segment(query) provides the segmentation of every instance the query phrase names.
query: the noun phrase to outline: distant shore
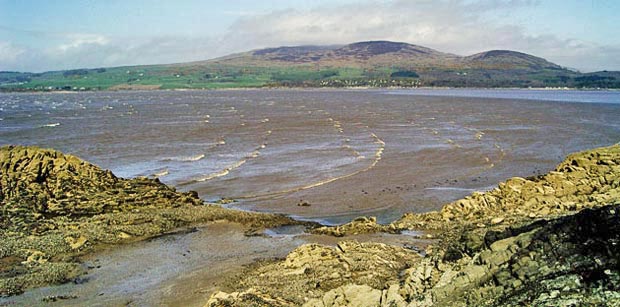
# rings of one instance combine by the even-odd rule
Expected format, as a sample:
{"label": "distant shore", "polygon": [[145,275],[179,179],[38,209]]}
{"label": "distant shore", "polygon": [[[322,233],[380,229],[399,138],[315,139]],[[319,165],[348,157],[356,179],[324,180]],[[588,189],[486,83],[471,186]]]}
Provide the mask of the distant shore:
{"label": "distant shore", "polygon": [[97,92],[152,92],[161,91],[168,92],[172,91],[185,92],[218,91],[271,90],[300,90],[317,91],[324,90],[328,91],[339,90],[375,90],[379,91],[384,90],[472,90],[504,90],[543,91],[609,91],[613,92],[620,91],[620,88],[580,88],[558,87],[429,87],[370,87],[366,86],[348,87],[297,87],[275,86],[265,86],[261,87],[245,87],[215,88],[211,89],[207,88],[185,88],[163,89],[159,88],[143,89],[113,89],[91,90],[5,90],[0,87],[0,94],[7,93],[7,94],[24,93],[54,93],[65,94]]}

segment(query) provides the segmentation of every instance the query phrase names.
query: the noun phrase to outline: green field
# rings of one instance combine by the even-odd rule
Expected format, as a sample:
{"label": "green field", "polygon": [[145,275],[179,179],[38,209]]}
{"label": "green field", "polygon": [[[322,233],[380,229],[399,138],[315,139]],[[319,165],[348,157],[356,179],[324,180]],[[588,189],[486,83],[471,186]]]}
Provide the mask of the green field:
{"label": "green field", "polygon": [[244,67],[216,64],[174,65],[135,66],[92,69],[83,69],[37,73],[0,72],[0,91],[41,91],[64,90],[79,91],[121,89],[211,89],[267,87],[354,87],[358,86],[377,87],[399,86],[404,87],[429,86],[476,87],[561,87],[620,88],[620,72],[604,72],[592,74],[569,73],[562,71],[545,70],[537,72],[523,72],[503,70],[462,69],[458,70],[438,69],[424,69],[416,70],[394,67],[390,68],[382,67],[371,69],[352,67],[327,67],[319,69],[310,65],[263,67]]}

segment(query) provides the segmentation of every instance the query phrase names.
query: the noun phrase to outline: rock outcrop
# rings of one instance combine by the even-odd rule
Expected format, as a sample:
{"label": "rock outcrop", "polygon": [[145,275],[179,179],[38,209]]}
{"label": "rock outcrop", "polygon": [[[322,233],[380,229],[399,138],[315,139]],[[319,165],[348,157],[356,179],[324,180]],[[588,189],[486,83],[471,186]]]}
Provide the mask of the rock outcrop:
{"label": "rock outcrop", "polygon": [[93,216],[104,213],[123,212],[152,208],[173,208],[185,205],[201,205],[202,202],[195,193],[178,193],[173,189],[154,180],[143,178],[128,180],[118,178],[109,171],[105,171],[74,156],[63,154],[57,151],[18,146],[0,148],[0,199],[2,211],[0,222],[2,228],[16,231],[38,233],[55,228],[54,221],[56,217],[76,218]]}
{"label": "rock outcrop", "polygon": [[332,235],[330,236],[340,237],[348,235],[353,235],[369,233],[384,232],[396,233],[400,230],[397,230],[394,225],[382,225],[376,222],[376,217],[359,217],[348,223],[338,226],[325,226],[316,228],[312,230],[312,233],[319,234]]}
{"label": "rock outcrop", "polygon": [[68,281],[81,274],[81,269],[75,257],[91,251],[101,243],[114,244],[138,240],[162,234],[188,225],[217,220],[226,220],[240,223],[254,228],[278,226],[297,222],[283,216],[237,211],[203,203],[195,192],[180,193],[156,180],[143,178],[129,179],[118,178],[110,172],[70,155],[65,155],[57,151],[23,146],[0,147],[0,296],[16,294],[26,288]]}
{"label": "rock outcrop", "polygon": [[[390,225],[379,225],[368,219],[360,219],[344,226],[320,228],[318,232],[340,236],[361,232],[424,229],[437,231],[439,241],[426,250],[427,256],[411,263],[379,261],[375,263],[367,261],[386,257],[373,251],[360,250],[355,256],[359,263],[368,263],[366,270],[382,271],[387,267],[396,269],[379,284],[356,278],[322,288],[287,288],[284,281],[280,284],[255,282],[261,277],[269,275],[269,280],[290,280],[284,265],[302,258],[297,251],[290,253],[286,260],[259,267],[246,273],[237,284],[237,299],[222,293],[212,297],[207,306],[245,306],[248,301],[240,299],[248,288],[254,293],[260,293],[263,300],[272,300],[270,304],[253,304],[257,306],[295,306],[303,303],[307,306],[507,306],[523,305],[544,306],[620,306],[620,145],[572,154],[551,173],[534,178],[512,178],[487,193],[477,193],[447,205],[441,211],[422,214],[407,214]],[[313,275],[300,275],[294,284],[314,284],[316,280],[329,280],[329,272],[335,268],[331,260],[318,257],[313,260]],[[355,276],[351,270],[339,270],[338,274]]]}
{"label": "rock outcrop", "polygon": [[396,229],[441,229],[454,224],[470,224],[491,225],[502,224],[509,225],[517,222],[573,214],[585,208],[597,207],[620,201],[620,144],[609,147],[596,149],[569,155],[555,170],[546,175],[530,178],[522,178],[516,177],[499,184],[497,188],[485,193],[476,192],[465,198],[446,205],[440,211],[426,214],[407,214],[393,224]]}
{"label": "rock outcrop", "polygon": [[[278,306],[300,305],[311,299],[321,297],[329,291],[350,283],[365,285],[364,287],[381,289],[393,283],[397,283],[399,272],[419,261],[421,257],[413,251],[400,247],[392,246],[380,243],[360,243],[353,241],[342,241],[335,247],[331,247],[314,244],[303,245],[290,253],[285,260],[262,266],[248,273],[234,286],[248,290],[230,294],[220,293],[215,295],[212,300],[207,306],[225,306],[229,302],[242,306],[250,305],[257,297],[270,298],[275,302],[283,302],[271,305]],[[326,300],[331,301],[342,301],[339,297],[347,297],[344,301],[357,300],[361,299],[360,288],[355,291],[349,289],[343,292],[332,292]],[[382,292],[377,290],[380,296]]]}

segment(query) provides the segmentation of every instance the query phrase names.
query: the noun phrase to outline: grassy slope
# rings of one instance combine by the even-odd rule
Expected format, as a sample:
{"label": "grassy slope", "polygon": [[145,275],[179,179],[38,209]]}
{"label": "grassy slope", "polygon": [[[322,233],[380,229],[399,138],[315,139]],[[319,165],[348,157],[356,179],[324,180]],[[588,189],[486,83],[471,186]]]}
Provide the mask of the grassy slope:
{"label": "grassy slope", "polygon": [[[350,86],[366,86],[377,87],[400,86],[505,87],[551,87],[620,88],[620,72],[601,72],[586,74],[571,71],[558,67],[531,67],[521,66],[522,62],[500,62],[495,67],[491,61],[479,65],[475,62],[437,62],[433,65],[422,62],[416,64],[409,59],[394,59],[391,65],[384,64],[392,57],[382,55],[375,58],[381,61],[364,63],[350,61],[340,62],[334,61],[317,63],[283,62],[260,58],[237,57],[230,60],[219,60],[179,64],[138,66],[46,72],[38,74],[28,73],[0,72],[0,91],[61,90],[152,89],[206,89],[277,86],[335,87]],[[521,60],[513,56],[510,60]]]}

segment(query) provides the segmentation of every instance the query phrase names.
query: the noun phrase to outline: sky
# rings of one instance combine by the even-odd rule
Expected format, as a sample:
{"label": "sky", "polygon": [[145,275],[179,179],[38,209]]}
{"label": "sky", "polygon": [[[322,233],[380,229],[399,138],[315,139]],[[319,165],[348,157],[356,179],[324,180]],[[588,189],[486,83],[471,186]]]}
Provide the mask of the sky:
{"label": "sky", "polygon": [[389,40],[411,43],[459,55],[468,55],[494,49],[508,49],[540,56],[560,65],[586,72],[602,70],[620,70],[620,16],[620,1],[612,0],[341,0],[211,0],[66,0],[60,1],[36,0],[0,0],[0,71],[40,71],[150,64],[176,63],[209,59],[233,53],[268,47],[300,45],[330,45],[372,40]]}

